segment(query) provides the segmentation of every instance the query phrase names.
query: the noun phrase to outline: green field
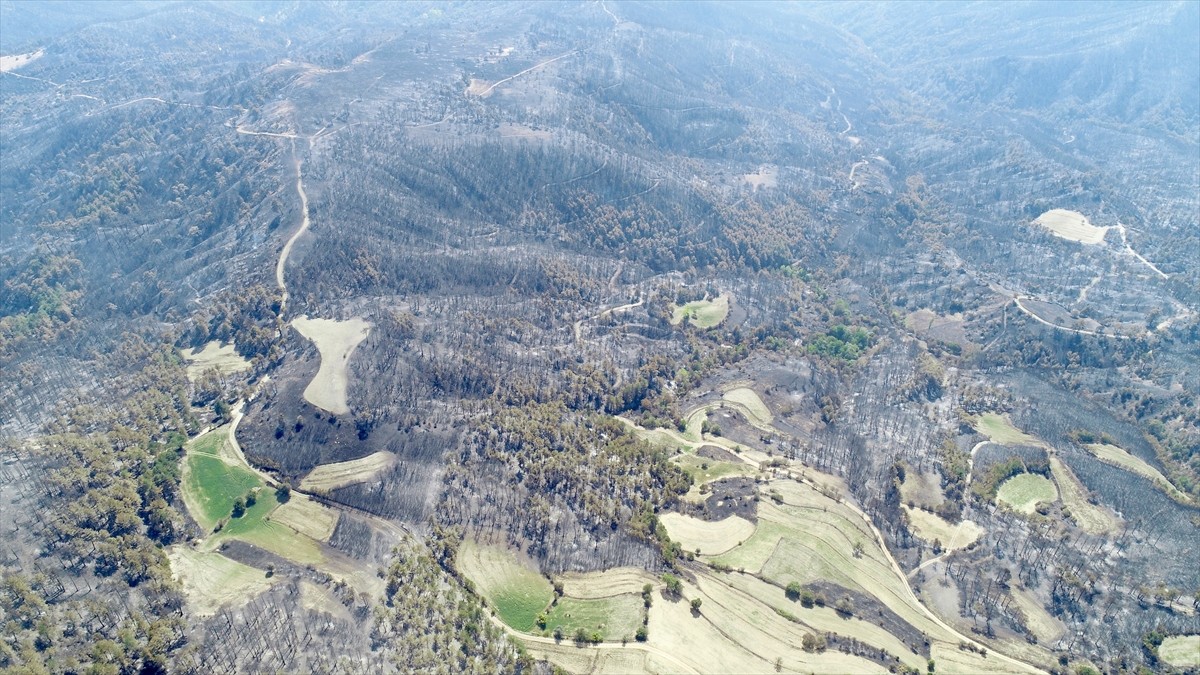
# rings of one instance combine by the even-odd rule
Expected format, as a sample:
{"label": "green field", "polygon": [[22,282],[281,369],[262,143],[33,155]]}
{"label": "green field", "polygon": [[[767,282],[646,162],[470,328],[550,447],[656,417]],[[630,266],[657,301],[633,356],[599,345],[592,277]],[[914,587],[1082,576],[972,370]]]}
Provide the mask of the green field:
{"label": "green field", "polygon": [[1184,636],[1175,636],[1167,637],[1159,647],[1158,652],[1160,659],[1177,668],[1195,668],[1200,667],[1200,635],[1188,635]]}
{"label": "green field", "polygon": [[710,459],[688,453],[675,457],[675,462],[692,476],[694,483],[698,485],[730,476],[754,476],[757,472],[756,468],[744,463],[736,463]]}
{"label": "green field", "polygon": [[517,630],[527,632],[535,629],[537,616],[549,605],[554,596],[550,582],[536,571],[520,562],[513,551],[500,546],[481,545],[471,540],[465,540],[460,546],[456,560],[457,568],[474,583],[480,593],[497,612],[504,623]]}
{"label": "green field", "polygon": [[1023,473],[1006,480],[1000,487],[996,496],[997,502],[1007,504],[1016,510],[1028,514],[1033,513],[1040,502],[1054,502],[1058,497],[1058,492],[1054,482],[1039,474]]}
{"label": "green field", "polygon": [[546,630],[553,632],[557,628],[561,628],[565,639],[574,639],[578,629],[582,628],[590,637],[595,631],[605,640],[613,641],[628,638],[632,641],[637,628],[642,625],[643,607],[643,600],[640,593],[629,593],[609,597],[593,599],[579,599],[564,597],[547,613]]}
{"label": "green field", "polygon": [[773,421],[773,417],[768,407],[754,390],[746,387],[738,387],[725,392],[723,399],[740,405],[748,415],[749,419],[752,423],[756,422],[763,425],[768,425]]}
{"label": "green field", "polygon": [[729,310],[729,299],[728,295],[723,294],[714,300],[704,300],[690,302],[682,306],[674,306],[671,322],[672,325],[677,325],[686,320],[696,327],[704,329],[715,327],[725,320]]}
{"label": "green field", "polygon": [[1188,497],[1174,487],[1161,472],[1147,462],[1118,446],[1105,443],[1093,443],[1085,446],[1089,451],[1100,460],[1144,477],[1148,479],[1169,495],[1176,499],[1188,501]]}
{"label": "green field", "polygon": [[988,437],[994,442],[1002,444],[1009,444],[1039,446],[1044,445],[1042,441],[1033,436],[1024,433],[1011,424],[1007,416],[994,413],[985,413],[979,417],[976,423],[976,429]]}
{"label": "green field", "polygon": [[[230,517],[235,499],[244,497],[254,488],[265,488],[262,480],[248,468],[232,465],[221,458],[222,448],[227,438],[227,430],[220,428],[193,440],[188,447],[184,470],[183,494],[190,511],[198,523],[208,531],[212,531],[220,520]],[[258,503],[248,509],[244,517],[230,521],[258,521],[276,505],[273,492],[265,489],[260,489]],[[230,527],[245,527],[244,523],[231,523]]]}

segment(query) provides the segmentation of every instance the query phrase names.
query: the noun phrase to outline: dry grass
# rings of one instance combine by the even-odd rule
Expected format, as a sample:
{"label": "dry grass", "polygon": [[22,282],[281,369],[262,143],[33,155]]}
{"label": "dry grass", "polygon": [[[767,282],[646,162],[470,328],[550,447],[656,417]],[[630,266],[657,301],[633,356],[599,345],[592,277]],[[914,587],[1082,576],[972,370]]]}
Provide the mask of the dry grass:
{"label": "dry grass", "polygon": [[327,542],[335,529],[339,516],[337,512],[303,495],[293,493],[289,501],[280,505],[268,516],[268,520],[279,523],[294,530],[300,534],[320,542]]}
{"label": "dry grass", "polygon": [[1034,673],[1041,672],[1027,666],[1022,670],[1016,670],[1012,662],[998,659],[989,652],[989,656],[984,657],[976,653],[961,649],[955,644],[938,642],[931,645],[931,657],[936,663],[936,673],[953,674],[990,675],[1013,675],[1013,673]]}
{"label": "dry grass", "polygon": [[272,580],[266,577],[263,571],[232,560],[218,553],[197,551],[185,545],[175,545],[166,550],[174,578],[179,580],[192,613],[201,617],[214,615],[223,605],[244,603],[271,586]]}
{"label": "dry grass", "polygon": [[214,368],[222,374],[228,374],[245,371],[251,369],[251,364],[236,352],[235,344],[231,343],[223,346],[217,341],[210,341],[199,352],[189,348],[181,350],[181,354],[185,360],[189,362],[187,373],[189,380],[195,382],[207,371]]}
{"label": "dry grass", "polygon": [[980,538],[985,530],[971,520],[964,520],[956,524],[952,524],[936,514],[917,508],[902,506],[909,518],[909,523],[916,535],[927,542],[939,541],[943,550],[955,550],[964,548]]}
{"label": "dry grass", "polygon": [[1050,643],[1057,639],[1065,629],[1062,624],[1045,610],[1041,603],[1026,590],[1020,590],[1013,588],[1010,593],[1015,604],[1025,615],[1025,624],[1041,643]]}
{"label": "dry grass", "polygon": [[1000,487],[996,495],[997,502],[1008,504],[1016,511],[1027,514],[1032,514],[1040,503],[1055,501],[1059,495],[1054,482],[1039,474],[1027,473],[1021,473],[1005,481]]}
{"label": "dry grass", "polygon": [[679,542],[687,552],[698,550],[705,555],[717,555],[727,552],[751,537],[755,531],[755,525],[749,521],[736,516],[731,516],[719,521],[705,521],[697,518],[676,513],[667,513],[658,519],[665,526],[671,539]]}
{"label": "dry grass", "polygon": [[527,140],[549,140],[552,136],[552,132],[545,130],[536,130],[524,125],[512,123],[504,123],[499,126],[497,131],[500,138],[513,138]]}
{"label": "dry grass", "polygon": [[754,390],[747,387],[739,387],[728,391],[722,396],[725,400],[738,404],[750,414],[752,422],[768,425],[773,421],[773,417],[768,407]]}
{"label": "dry grass", "polygon": [[1055,456],[1051,456],[1049,460],[1053,477],[1058,486],[1064,506],[1069,512],[1070,516],[1080,528],[1093,535],[1105,534],[1114,530],[1120,525],[1120,519],[1108,509],[1088,502],[1086,495],[1086,489],[1065,463]]}
{"label": "dry grass", "polygon": [[1099,443],[1094,443],[1086,446],[1089,451],[1100,460],[1144,477],[1148,479],[1174,498],[1187,501],[1187,497],[1171,484],[1163,474],[1154,467],[1140,458],[1115,445]]}
{"label": "dry grass", "polygon": [[1045,445],[1040,439],[1022,432],[1013,425],[1006,415],[991,413],[985,413],[976,420],[976,429],[981,433],[987,436],[994,442],[1001,444],[1039,446]]}
{"label": "dry grass", "polygon": [[1167,637],[1160,646],[1158,651],[1160,659],[1177,668],[1200,668],[1200,635],[1182,635]]}
{"label": "dry grass", "polygon": [[562,583],[564,595],[580,599],[596,599],[630,593],[640,593],[646,583],[657,584],[658,580],[643,569],[631,567],[623,567],[597,572],[567,572],[557,578]]}
{"label": "dry grass", "polygon": [[1103,241],[1107,227],[1097,227],[1091,224],[1087,217],[1077,212],[1063,209],[1053,209],[1044,213],[1033,222],[1042,226],[1058,237],[1085,244],[1097,244]]}
{"label": "dry grass", "polygon": [[939,477],[934,473],[919,473],[910,467],[906,467],[905,481],[900,485],[901,498],[904,503],[911,503],[916,506],[930,510],[937,508],[945,499],[944,493],[941,487]]}
{"label": "dry grass", "polygon": [[325,319],[310,319],[303,315],[293,320],[292,324],[301,334],[315,343],[321,355],[320,368],[304,392],[304,398],[314,405],[334,414],[341,415],[349,413],[347,398],[348,381],[347,370],[349,359],[355,347],[365,339],[371,325],[360,317],[344,321]]}
{"label": "dry grass", "polygon": [[44,49],[39,49],[35,51],[22,54],[4,56],[0,56],[0,72],[8,72],[29,64],[38,59],[44,55]]}
{"label": "dry grass", "polygon": [[369,481],[382,471],[392,466],[395,461],[395,454],[384,451],[380,451],[355,460],[321,465],[312,470],[300,483],[300,489],[307,491],[319,490],[327,491]]}
{"label": "dry grass", "polygon": [[479,97],[490,95],[491,91],[490,92],[491,85],[488,81],[475,78],[472,78],[465,92],[466,95]]}

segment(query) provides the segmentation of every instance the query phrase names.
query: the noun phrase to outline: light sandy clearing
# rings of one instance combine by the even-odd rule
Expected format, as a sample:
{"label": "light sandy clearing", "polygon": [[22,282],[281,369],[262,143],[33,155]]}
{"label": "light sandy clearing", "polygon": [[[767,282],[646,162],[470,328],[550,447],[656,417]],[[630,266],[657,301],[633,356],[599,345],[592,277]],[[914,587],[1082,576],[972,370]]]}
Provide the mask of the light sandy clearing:
{"label": "light sandy clearing", "polygon": [[1176,668],[1200,667],[1200,635],[1188,635],[1184,636],[1175,636],[1167,637],[1159,647],[1159,658]]}
{"label": "light sandy clearing", "polygon": [[513,123],[504,123],[499,125],[497,131],[500,138],[513,138],[533,140],[549,140],[553,135],[550,131],[533,129],[527,126]]}
{"label": "light sandy clearing", "polygon": [[718,555],[736,547],[748,539],[755,532],[755,525],[749,521],[737,516],[731,516],[719,521],[705,521],[697,518],[676,513],[667,513],[658,519],[665,526],[671,539],[680,543],[686,551],[699,551],[705,555]]}
{"label": "light sandy clearing", "polygon": [[723,398],[728,401],[739,404],[746,409],[757,423],[769,425],[773,421],[773,417],[768,407],[754,390],[746,387],[738,387],[725,392]]}
{"label": "light sandy clearing", "polygon": [[38,59],[44,55],[44,49],[35,50],[37,51],[21,54],[4,56],[0,56],[0,72],[8,72],[29,64]]}
{"label": "light sandy clearing", "polygon": [[483,97],[490,95],[491,87],[490,83],[485,80],[475,78],[471,78],[469,85],[465,91],[465,95]]}
{"label": "light sandy clearing", "polygon": [[380,451],[367,456],[353,460],[322,465],[313,469],[300,483],[300,489],[307,491],[326,491],[369,481],[382,471],[392,466],[395,461],[395,454],[384,451]]}
{"label": "light sandy clearing", "polygon": [[778,168],[770,165],[763,165],[754,173],[747,173],[742,176],[743,181],[752,186],[754,192],[761,188],[775,188],[778,184]]}
{"label": "light sandy clearing", "polygon": [[565,572],[557,578],[562,582],[564,595],[581,599],[595,599],[609,597],[632,592],[640,593],[646,583],[657,584],[658,580],[643,569],[631,567],[622,567],[598,572]]}
{"label": "light sandy clearing", "polygon": [[235,344],[221,345],[219,341],[210,341],[199,351],[188,349],[181,350],[181,354],[188,363],[187,372],[188,379],[195,382],[203,373],[211,368],[215,368],[223,375],[250,370],[251,363],[236,352]]}
{"label": "light sandy clearing", "polygon": [[1085,244],[1100,244],[1104,239],[1105,233],[1110,228],[1093,226],[1084,214],[1073,211],[1062,209],[1053,209],[1044,213],[1033,222],[1044,227],[1053,234],[1061,238]]}
{"label": "light sandy clearing", "polygon": [[321,355],[320,368],[304,392],[305,400],[331,413],[340,415],[349,413],[347,398],[348,379],[347,368],[352,351],[368,336],[370,324],[362,318],[355,318],[345,321],[326,319],[310,319],[303,315],[293,320],[292,324],[301,334],[315,343]]}
{"label": "light sandy clearing", "polygon": [[905,481],[900,486],[901,499],[906,504],[910,504],[929,510],[935,509],[945,500],[944,493],[941,487],[939,477],[933,473],[920,473],[910,467],[906,467]]}
{"label": "light sandy clearing", "polygon": [[184,545],[168,547],[167,553],[173,576],[180,581],[191,612],[199,617],[212,616],[223,606],[230,603],[244,603],[271,586],[272,580],[267,578],[263,571],[232,560],[216,552],[201,552]]}
{"label": "light sandy clearing", "polygon": [[1051,643],[1060,637],[1065,629],[1062,623],[1047,612],[1041,604],[1027,590],[1020,590],[1013,588],[1010,593],[1016,605],[1025,615],[1025,626],[1043,643]]}
{"label": "light sandy clearing", "polygon": [[303,579],[300,583],[301,597],[301,604],[305,609],[316,612],[327,612],[349,619],[348,613],[344,605],[334,597],[330,591],[324,587]]}
{"label": "light sandy clearing", "polygon": [[289,501],[277,507],[267,518],[272,521],[282,524],[301,534],[320,542],[327,542],[335,529],[339,517],[339,513],[305,496],[293,492]]}
{"label": "light sandy clearing", "polygon": [[956,524],[952,524],[936,514],[917,508],[902,506],[909,518],[909,523],[916,535],[927,542],[939,541],[943,550],[950,551],[964,548],[980,538],[984,532],[983,528],[969,520],[964,520]]}

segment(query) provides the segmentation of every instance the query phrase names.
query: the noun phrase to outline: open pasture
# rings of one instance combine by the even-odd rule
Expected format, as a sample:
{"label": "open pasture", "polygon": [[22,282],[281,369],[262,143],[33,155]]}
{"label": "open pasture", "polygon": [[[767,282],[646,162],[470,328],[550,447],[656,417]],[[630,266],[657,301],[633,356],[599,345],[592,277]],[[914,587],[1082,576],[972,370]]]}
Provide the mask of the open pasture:
{"label": "open pasture", "polygon": [[304,391],[304,399],[316,406],[334,414],[341,415],[349,413],[347,400],[349,359],[353,351],[366,337],[371,325],[363,319],[358,318],[342,321],[327,319],[310,319],[304,315],[292,320],[292,326],[304,336],[314,342],[320,353],[320,365],[317,373]]}
{"label": "open pasture", "polygon": [[456,565],[463,574],[474,583],[479,592],[497,612],[504,623],[519,631],[528,632],[536,628],[536,618],[550,603],[554,595],[550,582],[529,565],[523,564],[517,557],[516,553],[502,546],[480,544],[472,540],[464,540],[458,550]]}
{"label": "open pasture", "polygon": [[904,511],[908,516],[910,525],[916,535],[926,542],[940,542],[942,549],[947,551],[965,548],[980,538],[985,530],[971,520],[963,520],[956,524],[952,524],[940,516],[922,509],[903,506]]}
{"label": "open pasture", "polygon": [[1010,445],[1044,446],[1043,442],[1037,438],[1021,431],[1014,426],[1005,414],[985,413],[976,420],[976,430],[989,437],[993,442]]}
{"label": "open pasture", "polygon": [[1049,479],[1038,474],[1028,473],[1021,473],[1005,481],[1000,487],[996,495],[997,502],[1010,505],[1016,511],[1027,514],[1032,514],[1040,503],[1057,501],[1058,491],[1054,483]]}
{"label": "open pasture", "polygon": [[1120,518],[1106,508],[1089,502],[1086,495],[1086,489],[1066,464],[1056,456],[1051,455],[1049,461],[1054,480],[1058,487],[1064,507],[1078,526],[1090,534],[1097,535],[1108,533],[1120,525]]}
{"label": "open pasture", "polygon": [[198,351],[191,349],[182,349],[180,353],[188,363],[187,374],[189,380],[195,382],[206,372],[214,368],[223,375],[246,371],[251,368],[251,363],[238,354],[234,344],[221,345],[219,341],[211,341]]}
{"label": "open pasture", "polygon": [[773,417],[768,407],[754,390],[747,387],[738,387],[725,392],[722,398],[727,401],[733,402],[749,413],[752,422],[757,422],[761,424],[769,424],[773,421]]}
{"label": "open pasture", "polygon": [[734,515],[716,522],[702,520],[697,518],[676,513],[667,513],[658,518],[666,528],[671,539],[679,542],[687,552],[699,550],[703,555],[718,555],[736,547],[754,534],[755,524]]}
{"label": "open pasture", "polygon": [[245,497],[251,490],[258,489],[263,498],[247,511],[246,517],[253,515],[251,511],[260,512],[275,504],[273,493],[263,489],[262,480],[249,469],[232,463],[222,456],[228,434],[226,428],[221,427],[193,440],[188,444],[187,455],[184,462],[181,492],[190,513],[205,530],[210,531],[223,519],[230,517],[236,499]]}
{"label": "open pasture", "polygon": [[565,596],[580,599],[591,599],[607,597],[629,593],[640,593],[646,583],[659,584],[658,579],[644,570],[634,567],[621,567],[598,572],[565,572],[556,579],[562,583]]}
{"label": "open pasture", "polygon": [[173,576],[179,581],[192,613],[201,617],[212,616],[224,605],[234,603],[244,603],[271,586],[272,580],[266,577],[263,571],[232,560],[218,553],[198,551],[186,545],[175,545],[166,550]]}
{"label": "open pasture", "polygon": [[1086,444],[1088,451],[1102,461],[1121,468],[1146,478],[1174,498],[1187,500],[1186,496],[1171,484],[1161,472],[1144,460],[1115,445],[1103,443]]}
{"label": "open pasture", "polygon": [[301,480],[300,489],[307,491],[328,491],[372,480],[379,473],[392,466],[395,460],[395,454],[385,451],[380,451],[358,459],[322,465],[316,467]]}
{"label": "open pasture", "polygon": [[1085,244],[1098,244],[1103,241],[1106,231],[1110,228],[1104,227],[1097,227],[1091,224],[1087,217],[1080,213],[1064,209],[1052,209],[1039,216],[1034,223],[1046,228],[1053,234],[1061,238]]}
{"label": "open pasture", "polygon": [[674,306],[670,323],[675,326],[686,320],[698,328],[705,329],[715,327],[725,320],[729,311],[730,295],[722,294],[713,300],[703,300],[690,302],[682,306]]}
{"label": "open pasture", "polygon": [[1010,593],[1012,599],[1025,616],[1025,626],[1043,643],[1051,643],[1060,637],[1065,629],[1062,623],[1050,614],[1032,594],[1027,591],[1014,588]]}
{"label": "open pasture", "polygon": [[307,537],[320,542],[327,542],[333,533],[339,517],[339,513],[322,504],[302,495],[293,492],[290,500],[278,506],[268,517],[269,521],[281,524]]}
{"label": "open pasture", "polygon": [[599,598],[581,599],[563,596],[547,613],[546,630],[553,631],[559,627],[568,639],[572,639],[580,628],[588,635],[599,634],[605,641],[618,641],[627,637],[631,642],[638,627],[642,625],[643,613],[643,600],[639,588],[637,592]]}
{"label": "open pasture", "polygon": [[1177,668],[1200,668],[1200,634],[1196,635],[1184,635],[1167,637],[1159,647],[1158,651],[1160,659]]}

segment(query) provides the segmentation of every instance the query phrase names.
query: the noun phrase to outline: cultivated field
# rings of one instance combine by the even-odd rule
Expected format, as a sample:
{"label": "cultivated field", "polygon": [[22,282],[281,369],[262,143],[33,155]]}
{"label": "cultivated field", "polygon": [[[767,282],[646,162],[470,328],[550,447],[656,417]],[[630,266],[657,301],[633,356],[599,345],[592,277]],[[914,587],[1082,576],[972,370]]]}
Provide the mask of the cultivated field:
{"label": "cultivated field", "polygon": [[174,577],[180,581],[191,611],[198,616],[212,616],[225,604],[238,602],[243,603],[270,587],[272,580],[266,577],[263,571],[232,560],[216,552],[201,552],[183,544],[170,547],[166,551]]}
{"label": "cultivated field", "polygon": [[1064,508],[1068,511],[1070,516],[1080,528],[1091,534],[1097,535],[1107,533],[1120,526],[1120,519],[1107,508],[1090,503],[1086,496],[1086,489],[1068,466],[1056,456],[1051,455],[1049,460],[1053,478],[1059,489]]}
{"label": "cultivated field", "polygon": [[746,387],[738,387],[724,393],[723,399],[738,404],[749,413],[752,422],[768,425],[773,421],[773,417],[768,407],[754,390]]}
{"label": "cultivated field", "polygon": [[217,341],[210,341],[199,351],[188,349],[181,350],[181,354],[188,363],[187,370],[188,379],[195,382],[207,371],[214,368],[222,374],[228,374],[247,371],[251,368],[251,363],[237,353],[234,344],[222,345]]}
{"label": "cultivated field", "polygon": [[994,442],[1002,444],[1008,444],[1038,446],[1046,445],[1039,439],[1021,431],[1011,424],[1007,416],[994,413],[985,413],[979,417],[976,423],[976,429],[988,437]]}
{"label": "cultivated field", "polygon": [[522,564],[514,552],[502,546],[478,544],[472,540],[464,540],[459,548],[456,560],[457,569],[474,583],[478,591],[497,612],[504,623],[519,631],[528,632],[535,628],[537,615],[547,608],[554,596],[553,589],[549,581],[529,565]]}
{"label": "cultivated field", "polygon": [[677,325],[686,319],[693,325],[702,329],[712,328],[723,322],[728,314],[730,297],[728,294],[722,294],[713,300],[704,300],[690,302],[682,306],[674,306],[670,324]]}
{"label": "cultivated field", "polygon": [[717,555],[727,552],[747,540],[754,534],[755,525],[749,521],[736,516],[731,516],[719,521],[707,521],[676,513],[666,513],[658,519],[666,528],[671,539],[679,542],[686,551],[698,551],[705,555]]}
{"label": "cultivated field", "polygon": [[349,413],[347,398],[348,381],[347,370],[349,359],[355,347],[365,339],[371,325],[360,317],[344,321],[328,319],[310,319],[302,315],[292,321],[292,325],[305,337],[313,341],[319,350],[321,359],[319,370],[304,392],[304,398],[314,405],[334,414],[341,415]]}
{"label": "cultivated field", "polygon": [[321,465],[313,469],[300,483],[300,489],[307,491],[327,491],[368,481],[393,464],[395,460],[395,454],[384,451],[380,451],[370,455],[350,461]]}
{"label": "cultivated field", "polygon": [[269,521],[281,524],[303,535],[320,542],[327,542],[335,529],[339,516],[337,512],[303,495],[293,493],[289,501],[280,505],[267,517]]}
{"label": "cultivated field", "polygon": [[252,516],[251,511],[260,516],[268,507],[268,500],[274,506],[273,494],[261,489],[263,484],[260,478],[250,470],[227,460],[223,446],[227,443],[228,433],[227,427],[221,427],[189,442],[183,468],[182,485],[182,495],[190,513],[204,530],[211,531],[219,521],[230,516],[235,499],[245,497],[251,490],[258,489],[265,497],[247,511],[247,516]]}
{"label": "cultivated field", "polygon": [[1006,480],[1000,487],[996,496],[997,502],[1007,504],[1017,511],[1028,514],[1032,514],[1040,503],[1056,501],[1058,494],[1057,488],[1052,481],[1038,474],[1028,473],[1022,473]]}
{"label": "cultivated field", "polygon": [[1077,212],[1063,209],[1053,209],[1044,213],[1036,219],[1034,223],[1045,227],[1058,237],[1085,244],[1097,244],[1103,241],[1107,227],[1097,227],[1091,224],[1087,217]]}
{"label": "cultivated field", "polygon": [[1115,445],[1099,443],[1093,443],[1086,446],[1089,451],[1100,460],[1147,478],[1174,498],[1188,501],[1188,497],[1174,487],[1160,471],[1140,458]]}
{"label": "cultivated field", "polygon": [[628,593],[640,593],[646,583],[658,584],[658,580],[643,569],[632,567],[622,567],[599,572],[590,572],[586,573],[572,572],[564,573],[557,578],[563,585],[564,595],[579,599],[603,598]]}
{"label": "cultivated field", "polygon": [[1065,630],[1063,624],[1047,612],[1047,611],[1030,592],[1013,588],[1010,592],[1013,601],[1026,617],[1025,624],[1041,643],[1053,643]]}
{"label": "cultivated field", "polygon": [[1158,651],[1160,659],[1177,668],[1200,668],[1200,635],[1187,635],[1185,636],[1173,636],[1166,638],[1160,646]]}
{"label": "cultivated field", "polygon": [[582,599],[564,597],[547,612],[546,630],[552,632],[559,627],[568,640],[573,638],[578,630],[583,629],[589,637],[597,633],[603,640],[614,641],[625,639],[632,642],[637,628],[643,624],[643,601],[640,587],[637,592],[600,598]]}
{"label": "cultivated field", "polygon": [[908,516],[910,525],[916,535],[927,542],[940,542],[942,549],[947,551],[964,548],[979,539],[985,531],[971,520],[964,520],[956,524],[952,524],[938,515],[922,509],[902,506]]}

